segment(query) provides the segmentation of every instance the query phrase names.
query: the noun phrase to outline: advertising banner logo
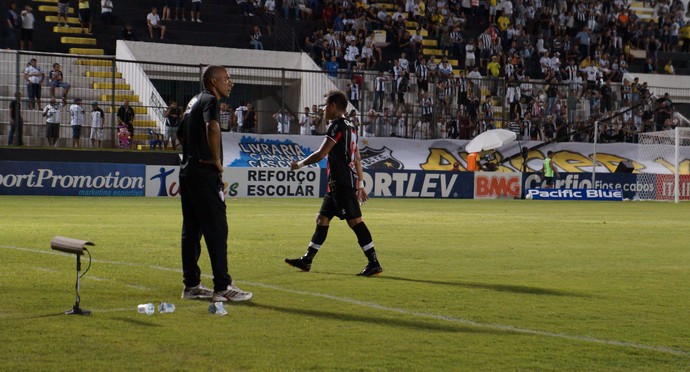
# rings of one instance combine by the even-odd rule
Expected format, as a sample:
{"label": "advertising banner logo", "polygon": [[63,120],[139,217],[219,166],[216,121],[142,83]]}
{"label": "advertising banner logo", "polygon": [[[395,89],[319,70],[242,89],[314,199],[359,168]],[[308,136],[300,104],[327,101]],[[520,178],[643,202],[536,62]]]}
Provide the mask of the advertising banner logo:
{"label": "advertising banner logo", "polygon": [[522,173],[493,173],[477,172],[474,177],[475,181],[474,194],[474,199],[518,198],[521,198]]}
{"label": "advertising banner logo", "polygon": [[145,185],[145,166],[141,165],[106,163],[74,163],[15,161],[1,161],[0,166],[0,194],[9,195],[48,195],[71,196],[143,196]]}
{"label": "advertising banner logo", "polygon": [[623,195],[622,191],[608,189],[604,190],[598,189],[527,189],[525,197],[527,199],[542,200],[579,200],[602,201],[623,201]]}
{"label": "advertising banner logo", "polygon": [[436,172],[414,171],[367,171],[364,174],[365,188],[371,197],[396,197],[419,198],[473,198],[473,173],[465,172]]}

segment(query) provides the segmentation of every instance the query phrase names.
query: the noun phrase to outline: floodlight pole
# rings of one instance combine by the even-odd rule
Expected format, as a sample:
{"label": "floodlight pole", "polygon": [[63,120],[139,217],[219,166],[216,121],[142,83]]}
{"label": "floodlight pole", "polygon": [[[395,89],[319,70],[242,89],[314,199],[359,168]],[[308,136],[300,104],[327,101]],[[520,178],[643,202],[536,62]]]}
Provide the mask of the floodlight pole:
{"label": "floodlight pole", "polygon": [[64,312],[67,315],[89,315],[91,312],[88,310],[84,310],[80,308],[80,275],[81,267],[80,254],[76,254],[76,282],[75,286],[76,292],[76,300],[74,305],[72,309]]}
{"label": "floodlight pole", "polygon": [[592,175],[592,188],[595,189],[596,187],[596,176],[597,154],[597,144],[599,129],[599,122],[597,119],[594,123],[594,133],[593,152]]}

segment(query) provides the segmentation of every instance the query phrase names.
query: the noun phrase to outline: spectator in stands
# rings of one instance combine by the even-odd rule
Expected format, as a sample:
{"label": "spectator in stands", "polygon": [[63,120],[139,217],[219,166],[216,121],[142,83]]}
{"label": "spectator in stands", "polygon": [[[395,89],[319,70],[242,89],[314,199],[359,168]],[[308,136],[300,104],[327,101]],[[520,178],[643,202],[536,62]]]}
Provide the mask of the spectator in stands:
{"label": "spectator in stands", "polygon": [[[70,0],[58,0],[57,3],[57,16],[58,20],[57,24],[59,28],[59,26],[65,27],[69,27],[68,22],[68,16],[69,12]],[[62,21],[63,23],[60,22]]]}
{"label": "spectator in stands", "polygon": [[328,72],[328,76],[330,77],[337,78],[338,76],[339,64],[337,61],[336,56],[332,55],[330,58],[330,60],[327,64],[326,69]]}
{"label": "spectator in stands", "polygon": [[310,110],[309,107],[305,107],[303,112],[300,116],[299,122],[300,128],[300,134],[303,135],[311,135],[312,118],[310,114]]}
{"label": "spectator in stands", "polygon": [[284,18],[286,19],[290,19],[289,14],[292,10],[295,19],[299,19],[299,11],[298,4],[297,0],[283,0],[283,4],[282,5],[284,13]]}
{"label": "spectator in stands", "polygon": [[244,132],[249,133],[254,133],[258,127],[258,119],[253,104],[247,103],[246,107],[247,109],[244,120],[243,126]]}
{"label": "spectator in stands", "polygon": [[674,75],[676,74],[675,69],[672,63],[672,61],[670,58],[665,65],[664,68],[664,73],[668,75]]}
{"label": "spectator in stands", "polygon": [[16,10],[17,6],[15,1],[10,1],[6,17],[7,28],[6,49],[17,49],[18,38],[20,38],[21,26],[20,16]]}
{"label": "spectator in stands", "polygon": [[66,106],[67,100],[67,96],[71,87],[69,83],[64,82],[64,77],[59,63],[54,63],[52,69],[49,74],[49,82],[50,88],[51,98],[55,98],[55,92],[56,88],[63,88],[62,100],[62,104]]}
{"label": "spectator in stands", "polygon": [[81,129],[85,122],[85,112],[81,105],[81,98],[75,98],[74,103],[70,107],[70,124],[72,131],[72,147],[76,148],[79,147],[79,142],[81,134]]}
{"label": "spectator in stands", "polygon": [[24,74],[24,78],[27,83],[27,88],[29,103],[29,109],[36,109],[40,107],[41,91],[41,85],[45,78],[45,75],[42,71],[35,58],[32,58],[25,69]]}
{"label": "spectator in stands", "polygon": [[90,137],[92,144],[92,148],[98,148],[102,147],[102,142],[105,138],[104,133],[104,122],[105,116],[103,110],[98,106],[98,102],[95,101],[91,103],[92,107],[91,118],[91,132]]}
{"label": "spectator in stands", "polygon": [[254,47],[255,50],[264,50],[263,44],[261,40],[262,39],[262,35],[261,30],[260,30],[258,25],[254,25],[252,32],[249,37],[250,37],[250,41],[249,44]]}
{"label": "spectator in stands", "polygon": [[291,122],[294,118],[294,116],[284,109],[281,109],[272,116],[276,120],[277,132],[279,134],[290,134],[290,130]]}
{"label": "spectator in stands", "polygon": [[[172,149],[177,149],[177,135],[176,133],[180,124],[182,116],[182,111],[175,100],[171,100],[169,105],[163,115],[165,120],[166,133],[164,139],[166,149],[168,140]],[[221,130],[229,126],[227,117],[224,123],[221,119],[219,123]],[[221,104],[221,112],[218,117],[222,117],[223,107],[224,104]]]}
{"label": "spectator in stands", "polygon": [[191,22],[195,22],[200,23],[202,22],[200,18],[200,12],[201,8],[202,0],[191,0],[192,4],[191,17]]}
{"label": "spectator in stands", "polygon": [[138,37],[131,23],[127,22],[123,28],[121,30],[121,39],[125,40],[134,41],[138,41]]}
{"label": "spectator in stands", "polygon": [[162,12],[161,16],[163,21],[170,21],[172,20],[171,13],[172,8],[171,4],[173,0],[163,0],[163,5]]}
{"label": "spectator in stands", "polygon": [[32,7],[27,4],[21,14],[21,35],[20,48],[23,50],[33,50],[33,37],[35,22],[35,18],[32,12]]}
{"label": "spectator in stands", "polygon": [[181,20],[182,21],[186,21],[185,15],[185,10],[184,1],[186,0],[175,0],[175,5],[176,3],[175,10],[175,20],[177,21]]}
{"label": "spectator in stands", "polygon": [[147,24],[151,40],[154,38],[153,33],[154,29],[160,31],[160,39],[163,40],[165,35],[166,30],[166,26],[161,23],[160,17],[157,12],[157,8],[152,6],[151,11],[146,17],[147,21]]}
{"label": "spectator in stands", "polygon": [[237,128],[237,132],[244,132],[245,130],[244,124],[246,115],[248,108],[246,104],[240,104],[235,110],[235,120]]}
{"label": "spectator in stands", "polygon": [[[114,8],[112,0],[101,0],[101,17],[103,24],[108,25],[112,25],[114,24],[114,20],[113,9]],[[165,0],[168,1],[170,0]]]}
{"label": "spectator in stands", "polygon": [[56,147],[59,136],[60,122],[60,116],[62,108],[62,105],[58,104],[55,98],[51,98],[48,105],[43,109],[42,116],[46,118],[46,136],[48,143],[50,147]]}
{"label": "spectator in stands", "polygon": [[21,115],[21,93],[16,91],[14,99],[10,102],[9,107],[9,122],[10,128],[9,130],[7,143],[9,147],[13,144],[15,132],[17,136],[17,146],[23,146],[23,119]]}
{"label": "spectator in stands", "polygon": [[129,104],[129,101],[126,97],[123,101],[123,105],[118,109],[117,116],[117,120],[119,125],[126,127],[128,132],[129,138],[134,139],[134,128],[133,123],[135,119],[135,113],[133,109]]}
{"label": "spectator in stands", "polygon": [[81,25],[81,32],[91,34],[92,32],[91,12],[90,11],[89,0],[78,0],[78,12],[79,18]]}
{"label": "spectator in stands", "polygon": [[357,79],[353,78],[350,83],[347,84],[347,96],[349,100],[349,101],[355,108],[355,109],[359,110],[360,90],[360,86],[357,81]]}
{"label": "spectator in stands", "polygon": [[375,89],[374,95],[373,108],[381,113],[383,106],[385,97],[386,87],[388,79],[385,75],[383,71],[379,71],[378,74],[374,80],[374,91]]}

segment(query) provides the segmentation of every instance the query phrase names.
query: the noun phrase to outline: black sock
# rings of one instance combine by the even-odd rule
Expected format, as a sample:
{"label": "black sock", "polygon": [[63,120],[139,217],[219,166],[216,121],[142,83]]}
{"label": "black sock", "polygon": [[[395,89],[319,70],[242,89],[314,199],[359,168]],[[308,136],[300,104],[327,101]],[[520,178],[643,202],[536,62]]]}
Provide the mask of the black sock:
{"label": "black sock", "polygon": [[303,257],[304,257],[305,262],[311,263],[314,257],[318,252],[321,246],[325,242],[328,232],[329,226],[323,226],[317,225],[306,253]]}
{"label": "black sock", "polygon": [[352,228],[358,238],[358,242],[369,262],[369,263],[378,264],[378,263],[371,234],[364,222],[360,222]]}

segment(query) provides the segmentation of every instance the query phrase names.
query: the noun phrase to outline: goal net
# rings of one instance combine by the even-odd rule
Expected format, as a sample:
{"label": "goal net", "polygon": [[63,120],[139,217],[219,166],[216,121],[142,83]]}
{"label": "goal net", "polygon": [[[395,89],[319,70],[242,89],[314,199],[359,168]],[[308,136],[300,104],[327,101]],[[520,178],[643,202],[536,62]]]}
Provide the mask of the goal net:
{"label": "goal net", "polygon": [[676,201],[683,200],[690,200],[690,128],[684,127],[678,127],[673,130],[656,132],[639,133],[638,162],[640,166],[637,170],[637,190],[636,199],[643,200]]}

